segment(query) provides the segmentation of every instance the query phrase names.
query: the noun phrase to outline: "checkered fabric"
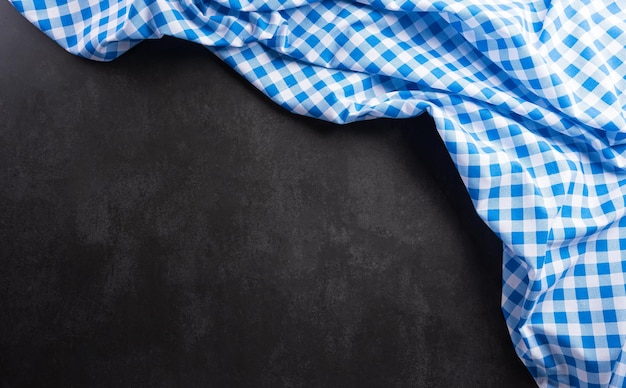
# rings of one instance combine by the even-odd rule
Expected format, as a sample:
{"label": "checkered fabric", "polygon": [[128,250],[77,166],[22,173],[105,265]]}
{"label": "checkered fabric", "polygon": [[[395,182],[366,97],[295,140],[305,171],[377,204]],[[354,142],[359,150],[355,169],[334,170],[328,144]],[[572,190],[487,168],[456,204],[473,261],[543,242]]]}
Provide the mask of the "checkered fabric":
{"label": "checkered fabric", "polygon": [[379,117],[403,118],[430,112],[480,216],[504,242],[502,308],[517,352],[540,386],[626,387],[626,263],[621,256],[626,253],[626,115],[626,6],[612,0],[530,0],[525,2],[496,0],[370,0],[344,1],[280,0],[10,0],[17,10],[69,52],[100,61],[113,60],[139,42],[167,35],[202,43],[280,105],[297,113],[340,123]]}

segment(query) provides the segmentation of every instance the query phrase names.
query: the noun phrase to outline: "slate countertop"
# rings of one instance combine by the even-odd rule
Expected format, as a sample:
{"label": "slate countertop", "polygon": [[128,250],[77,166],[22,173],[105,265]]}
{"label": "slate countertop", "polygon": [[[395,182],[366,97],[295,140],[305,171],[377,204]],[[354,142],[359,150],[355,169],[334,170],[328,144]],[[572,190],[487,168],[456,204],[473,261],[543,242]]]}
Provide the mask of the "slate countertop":
{"label": "slate countertop", "polygon": [[500,310],[501,244],[477,217],[429,117],[406,120],[381,120],[338,126],[290,114],[275,105],[200,46],[172,39],[145,42],[112,63],[95,63],[69,55],[23,19],[6,1],[0,1],[0,340],[0,386],[18,386],[405,387],[532,387],[534,382],[515,355]]}

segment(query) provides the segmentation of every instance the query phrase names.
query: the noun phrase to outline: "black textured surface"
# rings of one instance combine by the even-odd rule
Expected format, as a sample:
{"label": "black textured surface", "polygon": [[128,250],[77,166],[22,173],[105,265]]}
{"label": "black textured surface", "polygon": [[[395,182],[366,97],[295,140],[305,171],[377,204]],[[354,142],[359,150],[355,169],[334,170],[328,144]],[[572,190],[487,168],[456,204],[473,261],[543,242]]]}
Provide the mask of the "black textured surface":
{"label": "black textured surface", "polygon": [[93,63],[67,54],[18,15],[7,2],[0,0],[0,386],[293,387],[531,387],[532,380],[515,355],[499,309],[501,244],[477,218],[429,118],[366,122],[341,127],[289,114],[278,108],[201,47],[169,39],[144,43],[111,64]]}

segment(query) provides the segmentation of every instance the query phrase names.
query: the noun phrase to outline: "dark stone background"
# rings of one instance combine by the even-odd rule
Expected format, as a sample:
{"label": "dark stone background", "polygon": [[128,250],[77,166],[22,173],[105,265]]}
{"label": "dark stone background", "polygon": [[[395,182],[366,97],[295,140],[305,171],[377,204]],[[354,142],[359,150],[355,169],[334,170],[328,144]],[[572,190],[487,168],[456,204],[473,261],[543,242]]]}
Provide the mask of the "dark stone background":
{"label": "dark stone background", "polygon": [[228,387],[531,387],[532,380],[515,355],[499,308],[501,247],[497,238],[479,221],[429,118],[364,122],[342,127],[292,115],[273,104],[202,47],[171,39],[144,43],[111,64],[94,63],[67,54],[0,0],[0,386]]}

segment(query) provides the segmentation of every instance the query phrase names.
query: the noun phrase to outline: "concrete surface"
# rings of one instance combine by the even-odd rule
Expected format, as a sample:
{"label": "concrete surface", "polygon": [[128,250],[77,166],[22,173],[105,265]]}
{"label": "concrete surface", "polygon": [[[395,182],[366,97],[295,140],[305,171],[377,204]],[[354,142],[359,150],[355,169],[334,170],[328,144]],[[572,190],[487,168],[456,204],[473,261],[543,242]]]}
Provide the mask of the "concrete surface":
{"label": "concrete surface", "polygon": [[297,116],[281,110],[203,48],[171,39],[143,43],[112,64],[93,63],[67,54],[0,0],[0,341],[0,386],[5,387],[175,387],[532,387],[532,380],[515,355],[499,308],[501,247],[497,238],[479,221],[429,118],[365,122],[341,127]]}

